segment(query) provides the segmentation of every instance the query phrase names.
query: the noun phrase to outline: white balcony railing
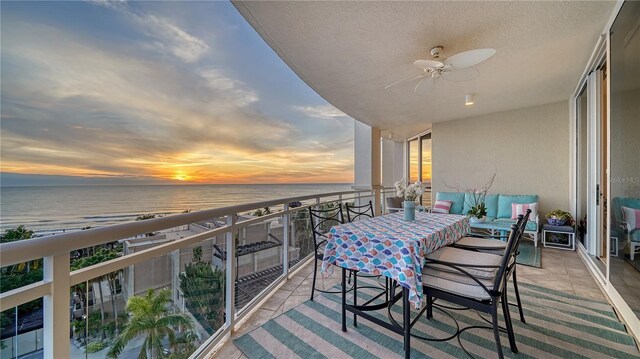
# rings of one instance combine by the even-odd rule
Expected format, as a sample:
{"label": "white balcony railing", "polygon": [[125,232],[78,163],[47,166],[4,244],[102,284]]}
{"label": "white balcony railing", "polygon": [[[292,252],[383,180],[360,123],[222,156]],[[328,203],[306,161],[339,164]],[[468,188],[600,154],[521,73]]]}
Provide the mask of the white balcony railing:
{"label": "white balcony railing", "polygon": [[[135,283],[145,276],[149,288],[160,288],[178,280],[185,250],[206,243],[211,252],[207,257],[218,260],[219,269],[224,271],[224,324],[200,339],[201,345],[193,352],[192,357],[201,357],[223,340],[258,306],[299,268],[312,258],[312,251],[297,242],[300,229],[291,221],[308,221],[304,215],[309,207],[338,201],[363,203],[372,200],[380,211],[384,211],[384,197],[389,193],[388,189],[328,193],[264,201],[176,215],[8,243],[0,245],[0,268],[43,259],[43,280],[0,294],[0,312],[11,309],[43,297],[43,349],[45,358],[61,358],[72,357],[71,323],[70,316],[76,304],[71,288],[82,283],[86,292],[92,291],[93,308],[99,307],[98,302],[104,307],[114,306],[117,332],[118,311],[116,302],[123,301],[121,297],[141,294]],[[70,270],[71,253],[86,248],[104,245],[115,241],[136,243],[119,257],[75,271]],[[261,223],[269,232],[268,237],[278,238],[274,242],[255,244],[267,248],[263,254],[236,258],[236,247],[242,235]],[[178,238],[163,237],[159,240],[144,235],[192,225],[194,230],[189,236]],[[244,293],[242,305],[238,304],[240,295],[236,296],[236,288],[246,281],[254,288],[263,289],[258,293]],[[116,272],[121,289],[120,293],[97,278],[105,278]],[[175,310],[185,309],[183,294],[173,283]],[[275,212],[257,217],[242,215],[266,207],[275,207]],[[158,278],[160,270],[170,270],[166,282]],[[214,257],[214,246],[224,249],[225,256]],[[252,274],[239,280],[237,268]],[[290,208],[289,203],[301,202],[302,206]],[[273,222],[282,232],[273,232]],[[84,320],[90,315],[85,308]],[[259,266],[268,263],[266,271]],[[272,248],[277,245],[283,249],[279,251]],[[260,281],[268,274],[270,279]],[[143,270],[133,271],[136,266]]]}

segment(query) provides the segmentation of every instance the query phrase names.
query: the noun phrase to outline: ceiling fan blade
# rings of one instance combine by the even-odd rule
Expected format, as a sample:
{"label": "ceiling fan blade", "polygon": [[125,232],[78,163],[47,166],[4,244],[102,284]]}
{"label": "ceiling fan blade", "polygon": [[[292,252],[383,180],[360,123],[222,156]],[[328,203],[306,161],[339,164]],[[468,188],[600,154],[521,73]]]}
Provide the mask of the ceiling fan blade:
{"label": "ceiling fan blade", "polygon": [[417,60],[412,64],[415,66],[421,69],[425,70],[435,68],[441,68],[445,65],[442,62],[434,60]]}
{"label": "ceiling fan blade", "polygon": [[434,86],[435,80],[433,77],[425,77],[419,82],[418,83],[414,89],[414,94],[418,93],[418,91],[420,92],[424,92],[429,90],[430,89]]}
{"label": "ceiling fan blade", "polygon": [[449,81],[458,82],[469,81],[473,80],[477,78],[479,74],[478,70],[474,67],[467,67],[460,70],[453,68],[453,71],[444,72],[441,77],[443,79]]}
{"label": "ceiling fan blade", "polygon": [[445,65],[449,65],[454,68],[459,69],[465,68],[476,65],[488,59],[493,56],[496,52],[496,50],[492,48],[486,48],[484,49],[476,49],[463,52],[459,53],[448,58],[444,62]]}
{"label": "ceiling fan blade", "polygon": [[422,78],[426,76],[426,74],[421,74],[419,75],[413,76],[402,79],[385,86],[385,89],[387,89],[398,84],[405,82]]}

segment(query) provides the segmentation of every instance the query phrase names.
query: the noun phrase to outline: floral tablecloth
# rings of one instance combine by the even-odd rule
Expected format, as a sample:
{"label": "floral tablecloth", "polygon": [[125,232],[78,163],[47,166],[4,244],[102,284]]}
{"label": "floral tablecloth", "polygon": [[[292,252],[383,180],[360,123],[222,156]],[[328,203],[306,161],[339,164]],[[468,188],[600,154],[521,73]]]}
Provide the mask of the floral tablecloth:
{"label": "floral tablecloth", "polygon": [[407,222],[403,220],[403,213],[400,212],[332,227],[326,237],[328,238],[321,269],[323,273],[331,274],[332,264],[344,268],[357,270],[362,273],[385,276],[395,280],[401,285],[409,290],[409,300],[417,309],[421,308],[423,295],[422,282],[422,272],[425,256],[439,248],[453,243],[468,233],[470,228],[467,216],[458,215],[426,213],[416,212],[416,222]]}

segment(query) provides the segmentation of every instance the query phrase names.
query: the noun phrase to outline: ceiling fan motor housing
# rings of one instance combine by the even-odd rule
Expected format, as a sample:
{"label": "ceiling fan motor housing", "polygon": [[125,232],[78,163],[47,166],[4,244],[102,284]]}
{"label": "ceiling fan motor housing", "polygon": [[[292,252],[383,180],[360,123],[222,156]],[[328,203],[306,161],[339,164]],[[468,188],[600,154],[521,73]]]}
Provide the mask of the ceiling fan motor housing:
{"label": "ceiling fan motor housing", "polygon": [[430,51],[431,56],[432,55],[434,59],[438,59],[440,57],[440,53],[443,51],[443,47],[441,46],[435,46],[437,47],[433,47]]}

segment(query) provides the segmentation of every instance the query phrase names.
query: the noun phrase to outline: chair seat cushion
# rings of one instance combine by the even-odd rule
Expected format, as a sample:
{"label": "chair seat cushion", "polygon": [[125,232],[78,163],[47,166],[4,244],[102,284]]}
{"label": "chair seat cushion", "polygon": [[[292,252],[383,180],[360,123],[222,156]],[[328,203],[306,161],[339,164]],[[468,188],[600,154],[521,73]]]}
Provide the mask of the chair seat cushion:
{"label": "chair seat cushion", "polygon": [[469,249],[481,249],[488,250],[486,249],[501,250],[505,250],[507,242],[496,239],[485,238],[471,237],[463,237],[453,244],[456,247],[464,248]]}
{"label": "chair seat cushion", "polygon": [[[467,250],[446,246],[427,255],[426,259],[436,260],[460,265],[471,266],[477,265],[480,266],[499,266],[502,258],[501,256],[493,254],[477,252],[471,252]],[[497,271],[497,268],[469,267],[459,267],[474,277],[486,279],[493,279]],[[439,264],[430,263],[428,268],[434,268],[438,270],[453,273],[457,275],[462,273],[454,268]]]}
{"label": "chair seat cushion", "polygon": [[[465,275],[456,274],[427,267],[423,270],[422,279],[425,288],[435,288],[450,293],[479,300],[487,300],[491,299],[490,295],[477,283]],[[484,279],[479,281],[489,289],[493,289],[493,281],[488,279]]]}

